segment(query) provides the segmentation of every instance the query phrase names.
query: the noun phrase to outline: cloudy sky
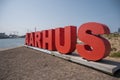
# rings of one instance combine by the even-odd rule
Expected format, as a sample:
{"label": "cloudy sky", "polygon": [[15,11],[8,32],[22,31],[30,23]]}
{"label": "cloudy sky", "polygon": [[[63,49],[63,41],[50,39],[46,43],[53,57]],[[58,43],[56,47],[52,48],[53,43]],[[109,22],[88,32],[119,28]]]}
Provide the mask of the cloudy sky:
{"label": "cloudy sky", "polygon": [[120,26],[120,0],[0,0],[0,32],[4,32],[8,34],[15,32],[18,32],[19,35],[23,35],[24,34],[28,31],[34,31],[36,26],[36,29],[41,31],[42,30],[54,28],[59,27],[63,27],[69,25],[74,25],[78,27],[82,24],[88,22],[97,22],[105,24],[110,28],[111,32],[116,32]]}

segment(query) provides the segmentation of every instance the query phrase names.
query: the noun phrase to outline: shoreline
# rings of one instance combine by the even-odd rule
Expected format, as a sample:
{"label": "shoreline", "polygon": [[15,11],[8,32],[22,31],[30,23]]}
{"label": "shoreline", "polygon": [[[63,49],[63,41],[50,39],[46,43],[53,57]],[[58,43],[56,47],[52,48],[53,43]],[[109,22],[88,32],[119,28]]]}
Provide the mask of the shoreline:
{"label": "shoreline", "polygon": [[[120,62],[120,57],[110,57],[108,56],[102,59],[104,59],[114,61]],[[13,47],[5,48],[0,48],[0,51],[3,51],[13,49],[21,47],[24,47],[24,45],[20,45],[22,46]],[[75,52],[77,55],[76,51]]]}
{"label": "shoreline", "polygon": [[[104,58],[103,59],[116,61],[120,62],[120,57],[112,57],[108,56]],[[19,46],[6,48],[0,48],[0,51],[3,51],[13,49],[21,47],[24,47],[26,45],[21,45]],[[77,55],[76,51],[75,52]]]}
{"label": "shoreline", "polygon": [[13,49],[25,46],[23,45],[21,46],[12,47],[6,48],[0,48],[0,51],[3,51]]}

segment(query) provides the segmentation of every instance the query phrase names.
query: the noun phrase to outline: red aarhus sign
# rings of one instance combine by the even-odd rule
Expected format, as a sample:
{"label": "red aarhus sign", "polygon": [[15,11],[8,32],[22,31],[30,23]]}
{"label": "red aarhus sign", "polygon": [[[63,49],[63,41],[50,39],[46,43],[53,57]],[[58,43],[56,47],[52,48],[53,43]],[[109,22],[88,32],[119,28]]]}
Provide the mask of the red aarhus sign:
{"label": "red aarhus sign", "polygon": [[[92,22],[82,24],[79,28],[77,33],[77,27],[75,26],[67,26],[63,28],[59,28],[46,30],[40,31],[35,32],[27,33],[26,34],[25,44],[29,46],[32,46],[40,48],[54,51],[58,51],[62,54],[69,54],[74,51],[76,49],[79,55],[85,59],[89,60],[96,61],[100,60],[109,55],[111,47],[109,41],[106,39],[100,36],[100,35],[105,34],[109,34],[110,32],[109,28],[105,25],[100,23]],[[77,43],[77,36],[79,40],[83,42],[83,44],[81,44]]]}

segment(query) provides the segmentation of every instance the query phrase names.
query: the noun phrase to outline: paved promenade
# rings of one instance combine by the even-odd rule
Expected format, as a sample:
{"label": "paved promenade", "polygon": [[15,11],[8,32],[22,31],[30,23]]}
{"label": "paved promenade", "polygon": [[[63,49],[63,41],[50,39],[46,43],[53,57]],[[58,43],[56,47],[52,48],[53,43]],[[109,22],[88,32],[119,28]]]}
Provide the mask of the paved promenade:
{"label": "paved promenade", "polygon": [[120,80],[120,76],[118,74],[117,77],[109,75],[93,69],[77,64],[61,59],[54,56],[49,55],[42,52],[41,52],[31,49],[24,47],[21,47],[17,48],[7,50],[1,51],[0,52],[0,80]]}

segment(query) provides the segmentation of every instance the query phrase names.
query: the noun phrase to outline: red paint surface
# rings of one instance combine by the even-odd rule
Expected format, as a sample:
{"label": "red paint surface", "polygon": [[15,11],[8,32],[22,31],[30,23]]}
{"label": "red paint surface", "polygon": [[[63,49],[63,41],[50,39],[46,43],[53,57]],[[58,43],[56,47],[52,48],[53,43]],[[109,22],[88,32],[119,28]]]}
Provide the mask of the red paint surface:
{"label": "red paint surface", "polygon": [[80,26],[78,32],[78,38],[83,42],[85,43],[83,44],[77,44],[77,50],[79,55],[84,58],[88,60],[96,61],[100,60],[105,57],[108,56],[111,46],[110,48],[110,43],[104,38],[100,37],[101,34],[109,34],[110,32],[110,31],[107,26],[104,25],[99,23],[91,22],[90,23],[86,23]]}
{"label": "red paint surface", "polygon": [[31,32],[33,33],[30,33],[30,37],[29,40],[30,38],[29,44],[30,46],[34,46],[35,44],[35,32]]}
{"label": "red paint surface", "polygon": [[25,45],[29,45],[29,44],[30,38],[29,40],[30,36],[30,33],[26,33],[25,41]]}
{"label": "red paint surface", "polygon": [[79,40],[83,42],[83,44],[77,44],[77,35],[76,26],[67,26],[64,28],[59,28],[47,30],[35,32],[27,33],[26,34],[25,44],[29,46],[34,46],[40,48],[51,50],[56,50],[60,52],[62,54],[67,54],[72,53],[76,48],[78,53],[78,54],[85,59],[89,60],[96,61],[100,60],[109,55],[111,47],[109,41],[99,35],[105,34],[109,34],[110,32],[109,28],[105,25],[100,23],[92,22],[88,22],[90,23],[86,23],[80,26],[78,30],[78,36]]}
{"label": "red paint surface", "polygon": [[68,54],[74,51],[75,50],[76,40],[77,36],[76,38],[76,27],[74,26],[68,26],[64,28],[59,28],[55,29],[55,42],[56,48],[59,52],[64,54]]}
{"label": "red paint surface", "polygon": [[35,32],[35,47],[42,48],[42,34],[39,30],[38,32]]}
{"label": "red paint surface", "polygon": [[53,29],[49,30],[45,30],[42,32],[43,42],[42,41],[43,45],[44,50],[45,49],[52,50],[56,50],[55,45],[55,30]]}

